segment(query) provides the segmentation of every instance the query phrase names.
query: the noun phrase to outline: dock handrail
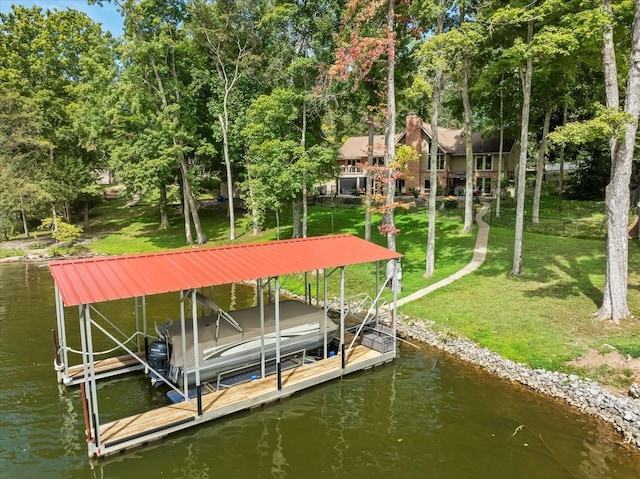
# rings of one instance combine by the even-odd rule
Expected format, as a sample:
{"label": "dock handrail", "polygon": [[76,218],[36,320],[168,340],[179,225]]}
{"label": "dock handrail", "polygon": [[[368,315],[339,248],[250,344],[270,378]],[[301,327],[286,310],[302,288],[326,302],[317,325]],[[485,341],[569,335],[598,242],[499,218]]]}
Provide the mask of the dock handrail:
{"label": "dock handrail", "polygon": [[[370,296],[366,293],[360,293],[355,295],[351,296],[345,298],[345,315],[352,314],[350,313],[359,311],[364,308],[368,312],[373,306],[373,302]],[[340,301],[341,300],[337,299],[332,301],[327,305],[328,309],[339,307]]]}
{"label": "dock handrail", "polygon": [[376,308],[374,307],[380,299],[380,297],[389,280],[392,276],[388,276],[379,291],[372,305],[368,308],[364,318],[360,324],[350,344],[345,353],[345,361],[347,360],[352,349],[357,339],[365,325],[373,316],[376,312]]}

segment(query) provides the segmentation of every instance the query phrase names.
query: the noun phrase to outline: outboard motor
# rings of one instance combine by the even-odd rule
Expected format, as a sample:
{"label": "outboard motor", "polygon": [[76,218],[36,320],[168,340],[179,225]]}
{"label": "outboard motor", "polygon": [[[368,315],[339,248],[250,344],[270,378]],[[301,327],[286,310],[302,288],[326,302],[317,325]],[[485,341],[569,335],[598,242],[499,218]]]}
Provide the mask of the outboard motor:
{"label": "outboard motor", "polygon": [[[169,368],[170,349],[168,344],[163,341],[155,341],[149,345],[148,361],[151,368],[152,368],[165,378],[168,378]],[[156,375],[152,370],[150,376],[152,385],[159,386],[163,383],[162,379]]]}

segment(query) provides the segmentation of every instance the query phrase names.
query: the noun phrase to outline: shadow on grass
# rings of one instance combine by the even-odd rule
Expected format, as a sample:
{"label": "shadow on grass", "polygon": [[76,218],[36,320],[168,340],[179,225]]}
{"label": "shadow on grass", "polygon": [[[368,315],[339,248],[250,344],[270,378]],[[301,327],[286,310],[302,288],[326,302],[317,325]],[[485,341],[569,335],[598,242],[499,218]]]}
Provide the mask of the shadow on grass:
{"label": "shadow on grass", "polygon": [[594,285],[591,278],[594,275],[604,275],[605,266],[604,245],[603,241],[568,239],[528,233],[523,235],[522,252],[523,274],[518,276],[510,275],[513,266],[514,234],[513,230],[493,226],[490,231],[488,254],[485,262],[476,274],[486,277],[508,276],[511,281],[540,285],[522,293],[528,297],[551,297],[561,299],[582,296],[589,298],[597,307],[601,303],[603,295],[601,290]]}

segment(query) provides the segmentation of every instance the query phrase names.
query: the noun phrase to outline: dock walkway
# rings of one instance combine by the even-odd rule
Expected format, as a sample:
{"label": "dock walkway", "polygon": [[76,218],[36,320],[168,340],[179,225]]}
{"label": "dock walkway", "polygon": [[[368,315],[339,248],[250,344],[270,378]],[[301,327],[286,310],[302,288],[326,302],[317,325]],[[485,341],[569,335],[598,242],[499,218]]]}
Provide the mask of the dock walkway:
{"label": "dock walkway", "polygon": [[278,391],[275,375],[216,391],[209,392],[202,395],[202,415],[198,415],[195,399],[159,408],[101,425],[99,429],[100,445],[96,447],[94,453],[98,456],[110,455],[163,437],[169,434],[194,425],[194,421],[204,422],[239,411],[259,406],[289,396],[298,391],[356,371],[367,369],[392,360],[395,356],[393,352],[382,353],[361,345],[353,348],[347,359],[345,369],[341,369],[341,359],[339,355],[282,372],[282,389]]}

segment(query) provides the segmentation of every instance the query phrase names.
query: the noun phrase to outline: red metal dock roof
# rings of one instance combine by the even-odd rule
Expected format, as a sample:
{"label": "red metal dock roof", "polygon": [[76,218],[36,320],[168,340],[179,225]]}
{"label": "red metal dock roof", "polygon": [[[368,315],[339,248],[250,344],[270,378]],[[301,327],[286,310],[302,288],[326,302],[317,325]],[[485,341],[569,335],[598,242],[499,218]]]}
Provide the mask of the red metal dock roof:
{"label": "red metal dock roof", "polygon": [[193,249],[147,254],[97,257],[86,259],[53,261],[48,264],[65,306],[70,306],[170,292],[322,269],[378,261],[401,258],[401,254],[351,235],[347,234],[267,242]]}

